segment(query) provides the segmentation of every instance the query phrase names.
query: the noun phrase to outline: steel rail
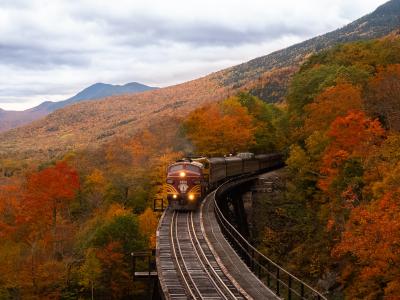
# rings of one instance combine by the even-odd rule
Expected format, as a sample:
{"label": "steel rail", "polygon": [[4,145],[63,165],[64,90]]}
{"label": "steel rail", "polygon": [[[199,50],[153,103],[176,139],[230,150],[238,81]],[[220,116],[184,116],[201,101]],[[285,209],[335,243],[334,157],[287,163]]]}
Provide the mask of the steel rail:
{"label": "steel rail", "polygon": [[[186,289],[189,293],[192,298],[195,299],[201,298],[201,294],[193,280],[193,279],[189,272],[185,262],[183,259],[181,248],[179,243],[178,234],[176,223],[176,221],[178,213],[174,211],[173,214],[170,229],[170,234],[172,246],[173,254],[174,255],[179,272],[186,286]],[[179,262],[177,250],[179,251],[179,255],[183,264],[184,267],[193,287],[193,290],[189,283]],[[198,298],[193,291],[194,289],[198,295]],[[177,244],[175,247],[175,239]]]}
{"label": "steel rail", "polygon": [[[189,212],[187,220],[188,220],[188,225],[190,229],[189,234],[190,232],[191,241],[196,252],[198,258],[203,268],[207,273],[215,286],[220,293],[221,296],[225,299],[237,299],[237,298],[232,292],[229,287],[225,284],[221,278],[212,266],[211,263],[204,252],[195,231],[193,219],[193,212]],[[226,295],[221,289],[216,281],[217,280],[227,293]],[[210,271],[207,269],[206,264],[209,266]],[[199,246],[195,247],[195,242]],[[189,221],[189,214],[190,216],[190,224]],[[202,260],[201,255],[203,258]],[[204,264],[203,259],[205,262]],[[211,275],[210,270],[212,273]]]}

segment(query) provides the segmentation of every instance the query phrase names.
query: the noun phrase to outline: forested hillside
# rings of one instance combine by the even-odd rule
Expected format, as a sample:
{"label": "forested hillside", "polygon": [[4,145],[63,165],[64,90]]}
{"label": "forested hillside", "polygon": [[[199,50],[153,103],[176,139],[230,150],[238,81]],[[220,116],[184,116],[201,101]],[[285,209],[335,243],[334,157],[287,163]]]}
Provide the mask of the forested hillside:
{"label": "forested hillside", "polygon": [[[118,299],[143,293],[144,287],[130,280],[130,252],[154,247],[154,237],[158,215],[151,210],[153,200],[164,197],[163,184],[167,164],[188,153],[216,155],[249,150],[260,153],[279,151],[286,155],[287,189],[278,202],[268,206],[268,215],[257,238],[259,249],[299,276],[316,285],[320,290],[337,299],[395,299],[400,289],[400,235],[400,192],[399,188],[400,106],[400,38],[394,34],[383,39],[340,45],[312,56],[303,64],[290,83],[286,104],[269,104],[248,93],[240,93],[219,101],[209,102],[180,118],[167,117],[153,122],[142,132],[115,139],[96,147],[70,151],[61,157],[41,163],[15,161],[9,158],[2,160],[0,192],[0,262],[0,297],[5,298],[25,298],[42,299],[46,297],[68,299],[98,297]],[[174,106],[166,106],[165,110],[174,110]]]}
{"label": "forested hillside", "polygon": [[73,105],[55,112],[44,119],[23,127],[0,134],[0,155],[7,156],[16,154],[20,157],[32,157],[44,159],[60,156],[67,151],[102,144],[115,138],[123,136],[131,136],[148,125],[171,116],[184,115],[208,102],[217,102],[240,91],[246,90],[270,103],[283,101],[291,77],[301,64],[309,55],[332,46],[338,43],[381,37],[400,27],[400,9],[399,0],[391,0],[372,13],[342,28],[287,48],[233,67],[214,73],[202,78],[174,86],[134,95],[114,96],[101,101]]}
{"label": "forested hillside", "polygon": [[[281,151],[286,154],[286,190],[274,204],[265,199],[262,218],[254,221],[262,224],[257,239],[259,248],[267,255],[299,276],[313,283],[333,298],[342,299],[396,299],[400,290],[399,246],[400,212],[400,153],[400,38],[393,35],[384,39],[340,45],[311,57],[303,64],[290,83],[287,106],[276,107],[247,94],[228,99],[219,105],[213,104],[193,112],[184,123],[187,136],[201,153],[218,154],[251,149],[256,152]],[[213,122],[207,122],[205,117],[211,115]],[[239,127],[226,126],[231,121]]]}
{"label": "forested hillside", "polygon": [[263,209],[269,217],[260,219],[255,243],[261,251],[333,299],[397,299],[400,289],[400,40],[398,31],[400,10],[399,0],[392,0],[373,13],[339,30],[272,54],[180,85],[149,91],[133,96],[114,96],[104,100],[71,105],[27,126],[2,133],[0,141],[0,299],[129,299],[143,295],[147,287],[131,280],[131,251],[153,248],[159,213],[152,210],[153,201],[165,198],[163,186],[166,165],[185,155],[198,154],[212,156],[248,151],[257,153],[280,152],[284,154],[287,166],[283,171],[287,188],[272,205],[265,199]]}
{"label": "forested hillside", "polygon": [[136,82],[132,82],[124,85],[115,85],[100,83],[94,84],[84,89],[72,97],[65,100],[56,102],[50,101],[46,101],[32,108],[22,111],[8,111],[0,109],[0,132],[8,130],[31,122],[38,119],[42,118],[47,115],[56,110],[78,102],[95,99],[99,99],[114,95],[137,93],[154,89],[154,87],[150,87]]}

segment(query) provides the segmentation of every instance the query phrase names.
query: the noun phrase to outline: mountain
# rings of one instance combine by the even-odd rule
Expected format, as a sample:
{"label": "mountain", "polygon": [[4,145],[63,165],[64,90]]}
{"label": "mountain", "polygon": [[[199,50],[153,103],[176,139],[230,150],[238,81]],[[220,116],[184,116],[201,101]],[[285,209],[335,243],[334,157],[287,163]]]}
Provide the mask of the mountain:
{"label": "mountain", "polygon": [[147,86],[136,82],[132,82],[124,85],[114,85],[102,83],[96,83],[84,89],[74,96],[65,100],[56,102],[46,101],[35,107],[22,111],[8,111],[0,109],[0,132],[26,124],[43,117],[56,110],[80,101],[98,99],[115,95],[134,93],[138,93],[154,89],[154,87]]}
{"label": "mountain", "polygon": [[314,53],[341,43],[382,37],[400,29],[400,0],[392,0],[379,7],[373,12],[339,29],[292,46],[209,75],[192,81],[169,87],[144,92],[139,94],[112,96],[99,101],[77,103],[58,110],[44,118],[26,126],[11,130],[0,134],[0,154],[7,155],[14,153],[22,154],[26,157],[41,155],[48,158],[67,151],[106,142],[118,136],[129,136],[140,130],[158,122],[166,120],[171,117],[183,117],[192,110],[208,102],[218,101],[241,90],[246,89],[270,102],[282,101],[286,92],[289,80],[293,74],[307,57]]}
{"label": "mountain", "polygon": [[[387,2],[379,7],[373,12],[364,16],[357,20],[339,29],[294,45],[282,50],[277,51],[265,56],[259,57],[244,63],[225,70],[226,76],[223,80],[223,85],[232,85],[240,86],[252,81],[262,79],[266,71],[278,70],[281,71],[294,66],[298,66],[307,57],[311,54],[336,45],[354,41],[371,39],[382,37],[400,28],[400,0],[393,0]],[[261,86],[259,90],[253,91],[263,98],[268,98],[273,101],[279,101],[285,93],[286,89],[280,89],[284,91],[277,94],[273,86]]]}

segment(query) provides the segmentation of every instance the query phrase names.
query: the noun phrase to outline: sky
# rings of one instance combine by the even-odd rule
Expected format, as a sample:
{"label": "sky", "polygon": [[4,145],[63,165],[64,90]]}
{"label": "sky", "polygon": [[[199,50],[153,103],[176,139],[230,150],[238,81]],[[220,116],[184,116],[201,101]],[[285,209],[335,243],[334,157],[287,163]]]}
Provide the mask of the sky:
{"label": "sky", "polygon": [[272,52],[313,37],[336,29],[372,11],[386,0],[273,0],[112,0],[82,0],[78,1],[64,0],[0,0],[0,108],[10,110],[24,110],[47,100],[55,101],[67,99],[88,86],[97,82],[120,84],[136,81],[147,85],[162,87],[191,80]]}

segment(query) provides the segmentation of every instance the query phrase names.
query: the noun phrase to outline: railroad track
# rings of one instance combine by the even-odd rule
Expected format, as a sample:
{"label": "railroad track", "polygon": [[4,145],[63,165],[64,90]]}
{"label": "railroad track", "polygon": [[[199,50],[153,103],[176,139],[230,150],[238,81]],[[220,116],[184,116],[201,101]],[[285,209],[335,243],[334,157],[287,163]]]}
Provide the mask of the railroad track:
{"label": "railroad track", "polygon": [[165,289],[169,291],[168,295],[170,299],[246,299],[223,272],[208,245],[201,228],[199,212],[177,212],[167,211],[165,216],[163,222],[169,222],[169,226],[162,226],[168,228],[168,235],[165,229],[159,233],[160,246],[163,245],[163,253],[160,253],[160,260],[163,271],[165,277],[163,281]]}

